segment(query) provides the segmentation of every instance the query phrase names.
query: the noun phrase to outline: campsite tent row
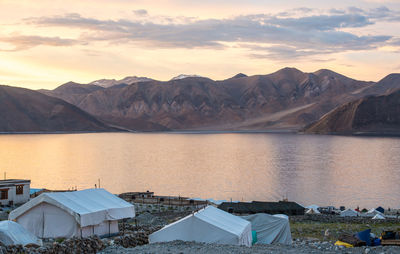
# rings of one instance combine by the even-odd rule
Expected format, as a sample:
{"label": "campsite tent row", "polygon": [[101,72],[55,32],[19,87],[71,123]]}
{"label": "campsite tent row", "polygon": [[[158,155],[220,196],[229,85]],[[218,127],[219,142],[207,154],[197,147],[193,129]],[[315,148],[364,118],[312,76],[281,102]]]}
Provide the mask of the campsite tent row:
{"label": "campsite tent row", "polygon": [[[56,238],[85,237],[93,235],[108,235],[118,232],[118,220],[135,216],[134,206],[129,203],[102,189],[90,189],[82,191],[50,193],[44,193],[11,212],[9,218],[19,223],[9,221],[3,224],[4,234],[0,223],[0,240],[12,244],[38,243],[38,238]],[[241,218],[211,206],[209,206],[165,227],[149,236],[149,242],[161,242],[178,240],[251,246],[252,242],[252,228],[258,235],[258,242],[265,243],[292,243],[288,217],[284,215],[255,214]]]}
{"label": "campsite tent row", "polygon": [[9,219],[17,222],[30,232],[40,238],[56,238],[61,237],[65,238],[76,237],[87,237],[93,235],[109,235],[118,233],[118,220],[126,218],[131,218],[135,216],[135,210],[133,205],[102,189],[89,189],[81,191],[49,193],[44,193],[12,211],[9,216]]}
{"label": "campsite tent row", "polygon": [[372,209],[370,210],[366,213],[361,213],[352,209],[348,209],[346,210],[341,212],[340,216],[343,217],[359,217],[357,216],[366,217],[372,217],[372,219],[385,219],[384,215],[380,212],[375,209]]}

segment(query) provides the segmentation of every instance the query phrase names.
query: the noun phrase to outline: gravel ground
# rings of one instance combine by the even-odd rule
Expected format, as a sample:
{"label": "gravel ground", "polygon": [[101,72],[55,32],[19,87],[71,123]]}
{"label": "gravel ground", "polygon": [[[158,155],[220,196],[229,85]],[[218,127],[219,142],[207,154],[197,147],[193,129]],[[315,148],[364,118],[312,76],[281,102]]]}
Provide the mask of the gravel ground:
{"label": "gravel ground", "polygon": [[188,253],[205,254],[244,253],[263,253],[282,254],[287,253],[291,254],[326,253],[347,253],[351,254],[355,253],[370,254],[382,254],[380,253],[391,254],[400,253],[400,247],[388,246],[349,248],[340,248],[335,246],[330,242],[304,242],[306,241],[296,242],[291,245],[285,245],[279,244],[267,245],[257,244],[251,247],[228,245],[209,244],[201,243],[177,241],[166,243],[158,243],[145,245],[132,248],[125,248],[118,246],[111,246],[100,252],[105,254],[118,253],[122,254],[133,253],[141,254],[160,253]]}

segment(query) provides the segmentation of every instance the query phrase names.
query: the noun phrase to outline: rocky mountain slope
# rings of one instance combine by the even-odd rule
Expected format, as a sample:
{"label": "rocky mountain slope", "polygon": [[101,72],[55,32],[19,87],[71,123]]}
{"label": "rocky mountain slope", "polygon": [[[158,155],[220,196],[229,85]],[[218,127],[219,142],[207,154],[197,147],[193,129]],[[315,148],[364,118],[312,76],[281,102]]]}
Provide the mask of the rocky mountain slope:
{"label": "rocky mountain slope", "polygon": [[0,132],[10,132],[14,133],[25,132],[77,132],[100,131],[114,131],[118,129],[110,127],[89,114],[83,111],[77,107],[57,98],[51,97],[38,92],[27,89],[5,86],[0,86]]}
{"label": "rocky mountain slope", "polygon": [[88,84],[86,89],[80,89],[86,85],[68,83],[54,90],[41,92],[63,99],[77,106],[95,116],[109,123],[122,126],[131,129],[135,129],[137,124],[144,122],[174,130],[260,130],[273,129],[296,130],[313,121],[340,104],[362,96],[364,91],[374,84],[370,82],[358,81],[328,70],[322,70],[312,73],[305,73],[293,68],[285,68],[272,74],[249,76],[239,74],[229,79],[217,81],[197,76],[187,76],[181,79],[175,79],[165,82],[155,80],[105,88]]}
{"label": "rocky mountain slope", "polygon": [[400,74],[391,74],[384,78],[373,87],[365,91],[371,94],[373,90],[377,93],[383,93],[383,95],[377,96],[371,95],[345,104],[335,109],[324,116],[318,121],[305,128],[305,133],[336,134],[366,134],[389,135],[400,135]]}

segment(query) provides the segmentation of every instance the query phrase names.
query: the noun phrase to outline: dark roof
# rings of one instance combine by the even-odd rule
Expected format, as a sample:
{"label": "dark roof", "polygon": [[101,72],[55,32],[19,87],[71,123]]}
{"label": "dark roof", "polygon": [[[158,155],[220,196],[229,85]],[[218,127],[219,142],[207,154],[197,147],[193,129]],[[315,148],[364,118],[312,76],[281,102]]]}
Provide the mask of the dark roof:
{"label": "dark roof", "polygon": [[375,210],[380,211],[378,212],[384,213],[385,209],[382,207],[380,206],[375,209]]}
{"label": "dark roof", "polygon": [[0,180],[0,183],[5,182],[15,182],[15,181],[19,182],[23,181],[24,182],[30,182],[30,180],[24,179],[3,179],[5,180]]}
{"label": "dark roof", "polygon": [[30,184],[31,181],[30,180],[16,179],[7,179],[5,180],[0,180],[0,186],[4,187],[7,186],[14,186],[20,184]]}
{"label": "dark roof", "polygon": [[268,213],[275,214],[279,213],[291,215],[299,214],[304,213],[304,209],[305,208],[294,202],[281,201],[277,202],[266,202],[255,201],[251,202],[224,202],[217,207],[226,211],[230,210],[236,213],[247,213],[251,214],[256,213]]}

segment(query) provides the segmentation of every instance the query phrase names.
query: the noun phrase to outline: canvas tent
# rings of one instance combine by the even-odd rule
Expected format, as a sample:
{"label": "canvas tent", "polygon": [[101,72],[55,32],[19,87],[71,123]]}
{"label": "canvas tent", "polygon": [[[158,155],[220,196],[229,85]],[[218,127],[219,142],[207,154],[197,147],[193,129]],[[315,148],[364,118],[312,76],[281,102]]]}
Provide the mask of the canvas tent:
{"label": "canvas tent", "polygon": [[318,210],[319,208],[319,206],[317,205],[311,205],[304,207],[307,209],[313,209]]}
{"label": "canvas tent", "polygon": [[320,213],[317,209],[313,208],[308,208],[308,211],[307,209],[306,214],[320,214]]}
{"label": "canvas tent", "polygon": [[352,209],[349,209],[342,211],[340,214],[341,217],[354,217],[359,216],[359,213],[356,211]]}
{"label": "canvas tent", "polygon": [[10,245],[22,245],[24,246],[28,244],[33,244],[41,246],[42,245],[41,240],[39,240],[36,236],[29,232],[23,227],[17,223],[12,221],[1,221],[0,224],[0,242],[7,246]]}
{"label": "canvas tent", "polygon": [[149,243],[161,242],[165,242],[177,240],[202,242],[251,246],[252,240],[251,226],[250,222],[226,212],[212,206],[207,206],[206,208],[202,209],[197,212],[168,225],[156,232],[152,233],[149,237]]}
{"label": "canvas tent", "polygon": [[83,191],[67,192],[44,193],[24,204],[10,213],[9,219],[17,222],[33,234],[40,238],[53,238],[62,237],[66,238],[75,237],[87,237],[93,235],[103,236],[118,233],[118,220],[126,218],[131,218],[135,216],[134,206],[103,189],[88,189]]}
{"label": "canvas tent", "polygon": [[376,214],[372,219],[374,220],[378,220],[385,219],[385,217],[384,216],[380,214]]}
{"label": "canvas tent", "polygon": [[371,217],[373,217],[378,214],[380,215],[384,215],[383,214],[375,209],[370,209],[366,214],[365,212],[364,216]]}
{"label": "canvas tent", "polygon": [[251,227],[253,231],[256,231],[257,235],[257,243],[268,244],[276,243],[291,244],[292,242],[289,220],[288,216],[284,215],[271,215],[262,213],[255,214],[241,217],[251,222]]}

